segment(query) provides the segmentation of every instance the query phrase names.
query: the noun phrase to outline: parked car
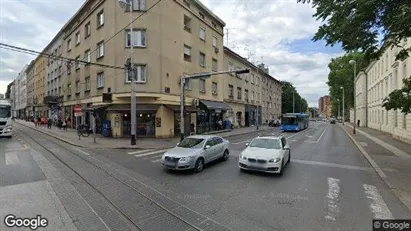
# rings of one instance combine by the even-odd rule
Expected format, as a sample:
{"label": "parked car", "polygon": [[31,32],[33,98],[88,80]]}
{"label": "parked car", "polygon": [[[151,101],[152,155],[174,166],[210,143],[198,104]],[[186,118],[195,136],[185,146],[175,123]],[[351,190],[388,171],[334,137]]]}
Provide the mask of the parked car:
{"label": "parked car", "polygon": [[162,159],[162,164],[165,169],[176,170],[185,170],[194,169],[195,172],[201,172],[203,169],[205,164],[218,159],[225,161],[229,158],[229,147],[230,143],[229,141],[218,136],[208,135],[194,135],[186,138],[175,147],[163,154]]}
{"label": "parked car", "polygon": [[330,124],[336,124],[336,119],[332,118],[330,121]]}
{"label": "parked car", "polygon": [[282,174],[284,168],[289,162],[290,164],[291,154],[290,148],[285,137],[281,136],[266,136],[262,137],[258,137],[252,140],[249,144],[247,143],[247,148],[243,150],[239,157],[239,168],[242,170],[247,170],[264,172],[271,173],[277,173]]}
{"label": "parked car", "polygon": [[280,124],[279,120],[270,120],[268,125],[270,126],[268,127],[276,127],[280,126]]}

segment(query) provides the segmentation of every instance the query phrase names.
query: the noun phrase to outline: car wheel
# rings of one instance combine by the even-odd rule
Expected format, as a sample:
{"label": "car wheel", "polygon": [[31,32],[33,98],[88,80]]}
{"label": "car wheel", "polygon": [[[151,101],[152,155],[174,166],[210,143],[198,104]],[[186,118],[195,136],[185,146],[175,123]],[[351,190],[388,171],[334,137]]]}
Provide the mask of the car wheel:
{"label": "car wheel", "polygon": [[289,164],[291,160],[291,151],[289,149],[289,158],[287,162],[287,164]]}
{"label": "car wheel", "polygon": [[222,159],[223,161],[227,161],[229,157],[229,151],[226,149],[223,154]]}
{"label": "car wheel", "polygon": [[194,170],[197,174],[198,173],[202,171],[204,166],[204,162],[203,158],[199,158],[200,159],[196,159],[198,160],[196,161]]}
{"label": "car wheel", "polygon": [[279,175],[282,175],[283,174],[284,164],[284,159],[282,159],[281,167],[280,170]]}

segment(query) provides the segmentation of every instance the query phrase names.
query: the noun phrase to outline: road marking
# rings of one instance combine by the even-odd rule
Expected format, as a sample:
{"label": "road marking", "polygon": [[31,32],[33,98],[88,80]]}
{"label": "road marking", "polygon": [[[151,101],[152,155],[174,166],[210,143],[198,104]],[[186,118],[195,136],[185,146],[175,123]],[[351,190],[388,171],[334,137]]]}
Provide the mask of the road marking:
{"label": "road marking", "polygon": [[161,157],[162,157],[162,153],[161,155],[151,156],[146,157],[142,158],[145,160],[149,160],[152,159],[150,160],[155,159]]}
{"label": "road marking", "polygon": [[329,125],[330,124],[328,124],[322,133],[319,138],[316,142],[316,143],[320,143],[319,142],[325,133]]}
{"label": "road marking", "polygon": [[360,145],[364,147],[367,147],[369,145],[365,142],[359,142]]}
{"label": "road marking", "polygon": [[394,219],[392,214],[381,196],[378,192],[378,190],[375,186],[371,185],[363,184],[363,187],[367,196],[367,198],[371,200],[370,208],[374,214],[375,219]]}
{"label": "road marking", "polygon": [[250,141],[253,139],[249,139],[244,141],[234,143],[230,143],[235,145],[245,143]]}
{"label": "road marking", "polygon": [[162,159],[161,158],[156,160],[150,161],[153,163],[161,162]]}
{"label": "road marking", "polygon": [[5,161],[6,165],[10,165],[17,164],[19,163],[19,159],[16,152],[7,152],[9,153],[5,153]]}
{"label": "road marking", "polygon": [[90,156],[90,154],[78,148],[74,147],[72,148],[79,152],[83,153],[85,155]]}
{"label": "road marking", "polygon": [[347,169],[356,170],[360,170],[369,171],[373,169],[366,167],[355,166],[338,164],[325,162],[321,162],[305,160],[297,159],[293,159],[290,161],[294,162],[304,164],[321,166],[332,167]]}
{"label": "road marking", "polygon": [[131,155],[143,153],[155,150],[153,149],[143,149],[145,150],[141,150],[132,152],[128,152],[129,155]]}
{"label": "road marking", "polygon": [[25,147],[24,148],[10,149],[5,149],[6,152],[19,151],[29,150],[27,149],[29,148],[25,145],[24,144]]}
{"label": "road marking", "polygon": [[316,141],[303,141],[306,143],[319,143]]}
{"label": "road marking", "polygon": [[142,154],[138,155],[134,155],[134,157],[138,158],[141,157],[152,155],[158,154],[163,152],[163,153],[167,151],[168,150],[170,149],[161,149],[163,150],[159,150],[155,151]]}
{"label": "road marking", "polygon": [[290,140],[288,141],[295,142],[299,140],[294,139],[292,140]]}
{"label": "road marking", "polygon": [[340,194],[340,188],[338,184],[339,183],[339,179],[332,178],[328,178],[328,192],[327,196],[328,200],[328,215],[325,216],[326,219],[334,221],[336,220],[336,216],[338,215],[339,211],[338,199]]}

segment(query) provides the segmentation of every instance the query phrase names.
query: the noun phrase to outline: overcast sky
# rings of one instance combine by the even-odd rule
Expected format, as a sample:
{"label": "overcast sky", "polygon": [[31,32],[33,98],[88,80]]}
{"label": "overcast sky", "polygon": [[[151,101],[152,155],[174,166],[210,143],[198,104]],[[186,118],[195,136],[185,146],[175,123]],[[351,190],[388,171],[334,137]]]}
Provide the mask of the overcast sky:
{"label": "overcast sky", "polygon": [[[225,22],[228,29],[228,44],[224,41],[225,45],[254,62],[262,61],[269,67],[271,75],[280,80],[286,80],[291,82],[296,86],[299,93],[306,98],[310,106],[317,106],[319,97],[328,93],[328,88],[326,84],[328,73],[327,65],[332,57],[338,56],[343,53],[339,47],[325,47],[324,42],[313,43],[311,39],[320,24],[311,17],[314,11],[308,4],[297,4],[295,0],[200,0]],[[41,51],[50,41],[67,20],[75,13],[85,0],[0,0],[0,42]],[[13,80],[24,65],[36,57],[31,55],[18,53],[0,48],[0,93],[5,93],[7,84]]]}

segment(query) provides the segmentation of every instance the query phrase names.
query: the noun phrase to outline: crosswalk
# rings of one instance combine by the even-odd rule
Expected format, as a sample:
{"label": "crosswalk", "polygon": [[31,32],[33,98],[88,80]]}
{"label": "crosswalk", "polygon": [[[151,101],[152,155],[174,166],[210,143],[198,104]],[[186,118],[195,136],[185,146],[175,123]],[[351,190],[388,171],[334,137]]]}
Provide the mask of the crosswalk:
{"label": "crosswalk", "polygon": [[161,158],[164,153],[169,150],[168,148],[166,149],[147,149],[129,152],[126,154],[134,156],[136,158],[151,161],[149,162],[156,163],[161,162]]}

